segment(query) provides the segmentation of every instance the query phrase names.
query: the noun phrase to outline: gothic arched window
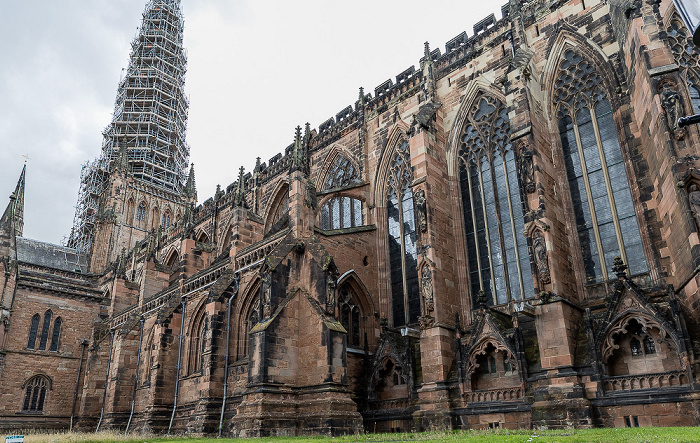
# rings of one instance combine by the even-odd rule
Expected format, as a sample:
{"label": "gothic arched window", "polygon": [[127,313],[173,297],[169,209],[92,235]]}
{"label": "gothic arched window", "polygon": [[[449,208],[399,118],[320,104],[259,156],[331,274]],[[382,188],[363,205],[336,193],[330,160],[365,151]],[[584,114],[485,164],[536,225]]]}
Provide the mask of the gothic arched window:
{"label": "gothic arched window", "polygon": [[321,213],[321,228],[325,230],[341,229],[360,226],[363,226],[362,205],[361,200],[349,197],[335,197],[330,199],[322,206]]}
{"label": "gothic arched window", "polygon": [[195,318],[190,333],[190,337],[188,373],[191,374],[202,371],[202,358],[204,343],[204,337],[206,326],[206,318],[205,311],[202,309]]}
{"label": "gothic arched window", "polygon": [[44,315],[44,319],[41,332],[40,339],[40,343],[38,349],[41,350],[46,350],[46,348],[49,332],[51,322],[52,314],[51,310],[47,310]]}
{"label": "gothic arched window", "polygon": [[52,352],[57,352],[58,350],[62,321],[61,317],[57,317],[54,323],[50,349],[48,349]]}
{"label": "gothic arched window", "polygon": [[143,222],[145,221],[146,213],[146,206],[144,202],[142,202],[138,207],[136,213],[136,222]]}
{"label": "gothic arched window", "polygon": [[674,14],[670,24],[670,28],[667,33],[670,45],[676,62],[684,72],[685,79],[689,89],[689,93],[693,108],[693,112],[697,114],[700,113],[700,50],[692,43],[692,39],[681,18],[676,14]]}
{"label": "gothic arched window", "polygon": [[631,275],[648,271],[640,233],[611,107],[601,76],[594,66],[573,50],[566,50],[555,81],[554,102],[557,114],[566,170],[587,283],[593,283],[608,280],[614,257],[619,256],[628,264]]}
{"label": "gothic arched window", "polygon": [[410,186],[413,178],[410,162],[410,152],[408,143],[404,141],[396,149],[389,167],[387,194],[387,212],[392,304],[393,322],[394,326],[400,326],[416,322],[420,314],[420,306],[417,264],[416,234],[414,214],[413,194]]}
{"label": "gothic arched window", "polygon": [[165,228],[169,227],[171,222],[171,215],[169,210],[167,210],[162,214],[161,225],[164,229]]}
{"label": "gothic arched window", "polygon": [[323,189],[326,190],[337,188],[345,187],[361,183],[358,173],[351,161],[343,155],[337,155],[333,162],[333,165],[329,171],[325,181]]}
{"label": "gothic arched window", "polygon": [[512,299],[534,298],[534,289],[527,243],[522,234],[524,230],[523,207],[516,163],[516,156],[509,138],[510,127],[506,106],[496,98],[487,94],[480,94],[469,109],[462,133],[459,154],[460,180],[471,291],[473,298],[482,290],[489,305],[505,303]]}
{"label": "gothic arched window", "polygon": [[35,347],[37,334],[40,321],[40,317],[39,314],[35,314],[32,318],[30,328],[28,340],[27,349],[34,349]]}
{"label": "gothic arched window", "polygon": [[49,384],[45,376],[37,375],[25,382],[25,395],[22,410],[24,412],[42,412],[44,407],[47,391]]}
{"label": "gothic arched window", "polygon": [[338,294],[339,292],[338,302],[339,306],[341,323],[348,333],[347,338],[348,345],[355,346],[361,346],[361,314],[360,309],[354,297],[354,292],[348,284],[344,284],[339,289]]}

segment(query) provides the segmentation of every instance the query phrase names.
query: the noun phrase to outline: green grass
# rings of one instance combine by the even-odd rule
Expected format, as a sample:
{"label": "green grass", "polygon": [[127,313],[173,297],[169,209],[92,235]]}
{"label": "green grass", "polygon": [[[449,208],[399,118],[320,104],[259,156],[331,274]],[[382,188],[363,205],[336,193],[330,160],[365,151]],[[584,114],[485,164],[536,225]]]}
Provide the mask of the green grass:
{"label": "green grass", "polygon": [[[367,434],[352,436],[330,437],[285,437],[250,439],[226,439],[206,438],[194,436],[168,437],[149,435],[133,435],[125,436],[121,433],[105,432],[97,434],[89,433],[38,433],[26,432],[25,443],[103,443],[110,442],[143,443],[147,442],[162,443],[232,443],[271,442],[278,443],[289,442],[293,443],[346,442],[415,442],[516,443],[552,443],[556,442],[615,443],[700,442],[700,428],[685,427],[683,428],[645,428],[566,430],[552,430],[546,431],[518,430],[469,431],[384,434]],[[4,435],[0,441],[4,443]]]}

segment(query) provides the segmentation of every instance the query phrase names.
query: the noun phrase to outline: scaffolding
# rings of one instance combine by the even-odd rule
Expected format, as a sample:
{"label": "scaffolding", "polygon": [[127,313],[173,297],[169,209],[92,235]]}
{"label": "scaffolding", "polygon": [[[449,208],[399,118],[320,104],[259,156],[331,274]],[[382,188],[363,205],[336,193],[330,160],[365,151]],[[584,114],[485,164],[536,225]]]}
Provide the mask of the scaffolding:
{"label": "scaffolding", "polygon": [[182,45],[184,22],[179,6],[180,0],[149,0],[145,8],[140,28],[131,46],[130,61],[126,72],[119,84],[112,120],[103,133],[102,151],[98,159],[83,166],[74,222],[68,242],[69,246],[84,252],[90,252],[95,233],[94,229],[99,213],[100,198],[106,187],[112,161],[116,159],[120,148],[125,145],[127,150],[129,167],[135,179],[180,194],[185,184],[185,171],[189,158],[189,148],[185,140],[189,102],[184,92],[184,80],[186,69],[186,53]]}

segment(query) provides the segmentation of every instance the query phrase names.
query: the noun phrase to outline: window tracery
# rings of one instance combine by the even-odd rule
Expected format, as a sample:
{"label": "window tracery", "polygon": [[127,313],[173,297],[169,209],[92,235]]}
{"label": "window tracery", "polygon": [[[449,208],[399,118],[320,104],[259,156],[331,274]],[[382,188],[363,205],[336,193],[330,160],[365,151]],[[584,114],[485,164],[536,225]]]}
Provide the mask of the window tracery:
{"label": "window tracery", "polygon": [[28,380],[25,384],[25,395],[22,408],[22,412],[31,412],[38,413],[43,412],[45,402],[47,393],[47,389],[49,385],[45,376],[37,375]]}
{"label": "window tracery", "polygon": [[332,166],[327,175],[324,185],[324,190],[345,187],[361,183],[358,172],[353,164],[349,159],[342,155],[338,155],[334,160]]}
{"label": "window tracery", "polygon": [[396,149],[389,167],[387,182],[387,213],[391,286],[393,323],[395,327],[417,322],[420,312],[420,301],[417,262],[416,233],[414,212],[413,193],[410,186],[413,178],[410,162],[410,152],[408,143],[404,141]]}
{"label": "window tracery", "polygon": [[523,208],[515,153],[509,137],[510,126],[506,107],[500,100],[488,94],[482,93],[477,97],[467,115],[462,133],[459,151],[460,180],[468,260],[468,269],[473,297],[482,290],[489,305],[505,303],[512,299],[533,298],[534,294],[527,243],[521,234],[524,230]]}
{"label": "window tracery", "polygon": [[587,284],[608,280],[608,268],[612,266],[614,257],[620,256],[629,267],[631,275],[648,271],[634,206],[610,103],[601,75],[596,71],[595,66],[570,48],[564,54],[558,68],[553,101],[556,108],[565,163]]}

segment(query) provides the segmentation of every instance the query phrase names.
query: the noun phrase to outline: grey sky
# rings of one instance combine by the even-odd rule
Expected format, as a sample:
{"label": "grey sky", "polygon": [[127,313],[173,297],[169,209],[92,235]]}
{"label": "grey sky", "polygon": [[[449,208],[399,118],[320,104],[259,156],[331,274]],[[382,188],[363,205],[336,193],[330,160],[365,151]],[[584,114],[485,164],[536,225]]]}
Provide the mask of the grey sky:
{"label": "grey sky", "polygon": [[[314,128],[348,105],[355,103],[360,85],[373,94],[374,87],[420,61],[425,40],[444,51],[444,43],[464,30],[472,36],[472,25],[492,12],[499,18],[501,2],[485,1],[406,0],[398,2],[360,0],[348,1],[182,0],[188,65],[185,89],[190,101],[187,139],[195,168],[200,203],[213,194],[217,183],[225,187],[236,179],[239,166],[251,170],[258,155],[265,162],[293,141],[294,127],[309,121]],[[0,212],[4,209],[22,167],[24,153],[29,155],[25,209],[25,236],[58,244],[70,231],[78,189],[81,164],[98,156],[104,127],[109,123],[120,75],[128,63],[129,47],[138,27],[146,0],[0,0]]]}

